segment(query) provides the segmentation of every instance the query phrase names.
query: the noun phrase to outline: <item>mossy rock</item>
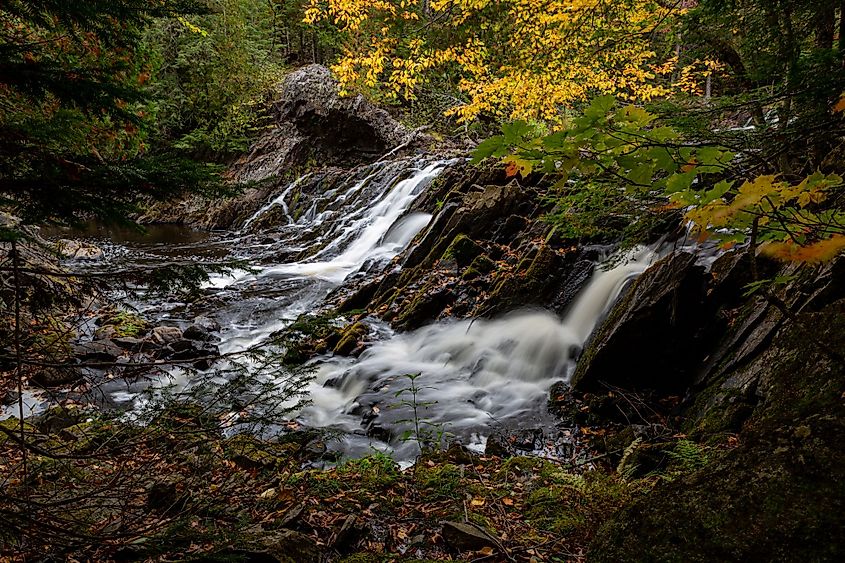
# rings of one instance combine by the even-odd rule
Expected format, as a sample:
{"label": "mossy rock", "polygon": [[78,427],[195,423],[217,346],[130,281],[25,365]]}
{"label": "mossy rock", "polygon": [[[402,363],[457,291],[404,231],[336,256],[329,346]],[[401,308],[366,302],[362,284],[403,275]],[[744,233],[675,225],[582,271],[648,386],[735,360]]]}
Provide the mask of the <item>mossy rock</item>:
{"label": "mossy rock", "polygon": [[[817,313],[802,313],[778,331],[760,352],[723,374],[718,388],[752,383],[760,399],[742,427],[736,447],[718,455],[719,449],[706,449],[702,452],[675,450],[669,469],[692,469],[660,485],[648,495],[625,508],[601,530],[590,549],[589,559],[596,561],[650,560],[655,561],[837,561],[845,559],[845,523],[845,464],[841,463],[845,444],[845,407],[842,400],[845,377],[843,366],[811,342],[816,337],[835,350],[845,349],[845,299]],[[712,403],[704,416],[718,417],[720,403]],[[812,327],[812,338],[804,327]]]}
{"label": "mossy rock", "polygon": [[488,274],[492,272],[496,269],[496,264],[490,258],[483,254],[476,257],[467,268],[461,277],[465,280],[471,280]]}
{"label": "mossy rock", "polygon": [[431,501],[462,498],[466,492],[462,484],[462,470],[459,466],[449,463],[430,466],[417,464],[414,469],[414,481],[423,493],[425,497]]}
{"label": "mossy rock", "polygon": [[240,434],[227,439],[224,443],[224,457],[232,461],[244,469],[260,469],[273,467],[277,465],[280,461],[279,457],[272,451],[272,445],[249,435],[244,434]]}
{"label": "mossy rock", "polygon": [[349,325],[340,331],[340,338],[333,350],[334,354],[345,356],[353,352],[358,346],[360,340],[369,333],[369,327],[365,322],[358,321]]}
{"label": "mossy rock", "polygon": [[[10,418],[0,421],[0,426],[5,430],[14,433],[15,437],[20,437],[21,427],[20,420],[17,418]],[[37,428],[25,420],[23,423],[25,433],[28,434],[37,433]],[[0,432],[0,446],[4,445],[8,442],[15,442],[6,432]]]}
{"label": "mossy rock", "polygon": [[455,296],[453,291],[444,287],[440,287],[434,282],[430,282],[423,287],[397,311],[395,326],[408,330],[419,327],[427,321],[434,319],[444,310],[447,305],[453,301]]}
{"label": "mossy rock", "polygon": [[101,318],[99,324],[103,327],[113,327],[113,332],[109,336],[118,338],[129,337],[139,337],[144,335],[150,330],[150,323],[138,314],[127,311],[119,310],[112,313],[108,313]]}
{"label": "mossy rock", "polygon": [[459,234],[453,240],[442,256],[442,260],[447,261],[454,261],[461,270],[471,265],[473,260],[484,253],[484,248],[467,236],[463,234]]}

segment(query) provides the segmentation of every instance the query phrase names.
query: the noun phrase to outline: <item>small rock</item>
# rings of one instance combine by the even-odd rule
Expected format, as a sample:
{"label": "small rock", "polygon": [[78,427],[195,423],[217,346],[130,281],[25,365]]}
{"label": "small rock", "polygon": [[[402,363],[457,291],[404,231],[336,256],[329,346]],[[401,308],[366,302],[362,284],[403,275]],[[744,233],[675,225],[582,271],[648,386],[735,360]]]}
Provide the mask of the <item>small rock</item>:
{"label": "small rock", "polygon": [[[169,359],[176,361],[213,358],[219,356],[219,350],[217,346],[206,344],[197,344],[190,341],[177,341],[170,345],[174,352]],[[188,346],[181,344],[185,342],[193,344]]]}
{"label": "small rock", "polygon": [[315,540],[310,536],[291,530],[286,529],[275,531],[265,531],[260,537],[260,542],[270,555],[274,556],[280,561],[293,561],[305,563],[320,561],[320,550]]}
{"label": "small rock", "polygon": [[110,341],[106,340],[102,341],[82,342],[72,345],[73,355],[83,361],[90,362],[113,362],[124,353],[123,350]]}
{"label": "small rock", "polygon": [[154,345],[147,341],[133,337],[120,337],[118,338],[112,338],[110,342],[123,349],[132,352],[138,352],[144,349],[151,349]]}
{"label": "small rock", "polygon": [[296,505],[286,512],[282,518],[276,521],[276,525],[280,528],[285,528],[290,526],[296,522],[302,514],[306,507],[306,503],[303,502]]}
{"label": "small rock", "polygon": [[94,333],[94,338],[98,340],[102,340],[113,339],[117,334],[117,330],[115,326],[111,325],[105,325],[97,328]]}
{"label": "small rock", "polygon": [[322,456],[327,450],[327,446],[322,440],[318,439],[314,439],[307,443],[305,447],[305,452],[311,456],[318,458]]}
{"label": "small rock", "polygon": [[61,239],[56,242],[56,247],[60,255],[64,258],[78,260],[101,260],[104,256],[103,250],[95,245],[74,240],[66,239]]}
{"label": "small rock", "polygon": [[505,438],[500,435],[489,436],[485,446],[485,455],[490,456],[502,457],[503,458],[511,455],[511,450]]}
{"label": "small rock", "polygon": [[59,369],[55,368],[42,368],[30,375],[30,381],[42,387],[55,387],[75,383],[83,378],[84,374],[80,369],[69,367]]}
{"label": "small rock", "polygon": [[182,338],[182,332],[177,327],[163,326],[153,327],[151,333],[151,337],[154,342],[164,345],[169,344]]}
{"label": "small rock", "polygon": [[202,316],[198,316],[193,319],[193,325],[201,328],[208,332],[218,332],[221,328],[220,324],[215,320],[208,317]]}
{"label": "small rock", "polygon": [[353,550],[356,544],[362,539],[367,529],[359,523],[356,515],[350,514],[344,521],[340,529],[337,533],[332,544],[334,549],[341,553],[348,553]]}
{"label": "small rock", "polygon": [[442,534],[445,540],[450,546],[458,551],[477,551],[486,547],[495,548],[498,544],[497,540],[484,530],[474,524],[448,521],[442,521]]}
{"label": "small rock", "polygon": [[204,326],[193,324],[186,328],[182,335],[183,338],[190,340],[206,342],[211,340],[213,336]]}

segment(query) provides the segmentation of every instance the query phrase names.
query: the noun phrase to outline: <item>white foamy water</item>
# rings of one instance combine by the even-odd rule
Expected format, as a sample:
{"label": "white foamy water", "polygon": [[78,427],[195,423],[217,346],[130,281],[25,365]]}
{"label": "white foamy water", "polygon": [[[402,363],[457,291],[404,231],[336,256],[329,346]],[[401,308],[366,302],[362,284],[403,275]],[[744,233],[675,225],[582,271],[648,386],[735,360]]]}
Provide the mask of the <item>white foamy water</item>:
{"label": "white foamy water", "polygon": [[[321,365],[318,377],[310,389],[314,403],[302,413],[303,422],[313,426],[330,426],[361,434],[361,418],[377,413],[375,424],[383,424],[395,438],[409,428],[407,407],[402,406],[396,394],[411,384],[407,374],[419,374],[415,384],[421,388],[417,402],[429,405],[422,410],[425,421],[466,439],[478,441],[499,425],[511,427],[529,424],[544,412],[549,389],[554,382],[568,380],[575,366],[574,360],[598,321],[606,314],[628,282],[641,273],[656,259],[656,252],[641,248],[613,269],[597,272],[563,319],[543,310],[522,311],[493,320],[440,322],[375,344],[357,360],[330,359]],[[412,455],[414,446],[394,439],[392,444],[399,456]]]}
{"label": "white foamy water", "polygon": [[[339,448],[351,456],[367,452],[373,447],[393,451],[397,459],[411,459],[416,453],[416,444],[398,439],[409,426],[407,401],[408,375],[418,375],[420,414],[428,424],[459,436],[464,443],[479,450],[496,428],[538,427],[549,423],[545,407],[550,385],[570,378],[575,359],[599,320],[606,314],[627,282],[641,273],[656,257],[653,251],[641,248],[607,271],[599,269],[563,319],[543,310],[520,311],[500,318],[439,322],[406,334],[393,334],[387,327],[378,326],[385,338],[373,345],[358,358],[323,358],[315,362],[319,374],[309,388],[312,404],[298,415],[309,426],[340,429],[348,433]],[[417,197],[452,162],[403,159],[364,166],[351,172],[348,178],[303,177],[291,183],[259,208],[226,245],[257,266],[213,277],[205,287],[215,299],[214,309],[200,312],[215,317],[222,326],[220,349],[223,353],[244,351],[267,341],[271,335],[318,306],[329,292],[369,264],[384,264],[398,254],[432,220],[429,214],[407,212]],[[114,404],[143,408],[146,400],[138,395],[149,384],[116,382],[108,391]],[[153,390],[171,384],[180,391],[194,384],[184,372],[175,369],[170,378],[153,384]],[[281,206],[281,224],[256,223],[272,209]],[[283,385],[256,365],[251,366],[254,378]],[[257,224],[267,232],[253,233]],[[249,251],[238,246],[250,243]]]}

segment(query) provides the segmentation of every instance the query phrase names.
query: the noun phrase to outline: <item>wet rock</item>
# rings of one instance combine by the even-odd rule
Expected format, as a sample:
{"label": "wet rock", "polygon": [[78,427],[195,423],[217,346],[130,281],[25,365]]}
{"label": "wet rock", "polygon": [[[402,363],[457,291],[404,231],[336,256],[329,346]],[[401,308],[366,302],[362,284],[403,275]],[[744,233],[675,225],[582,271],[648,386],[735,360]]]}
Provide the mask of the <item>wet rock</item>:
{"label": "wet rock", "polygon": [[556,286],[558,277],[564,265],[564,257],[548,245],[542,245],[534,252],[533,256],[523,259],[516,273],[503,278],[495,288],[489,300],[488,312],[504,312],[520,306],[530,305],[547,306]]}
{"label": "wet rock", "polygon": [[448,261],[454,261],[461,270],[471,265],[472,261],[484,253],[484,249],[481,246],[466,235],[460,234],[455,237],[442,256],[441,260]]}
{"label": "wet rock", "polygon": [[505,458],[512,455],[512,450],[506,437],[500,434],[496,434],[488,437],[485,447],[485,455]]}
{"label": "wet rock", "polygon": [[72,367],[55,368],[49,367],[39,369],[30,375],[30,381],[41,387],[49,388],[76,383],[84,378],[84,373],[79,369]]}
{"label": "wet rock", "polygon": [[579,260],[572,265],[562,282],[554,292],[554,296],[551,301],[551,308],[558,314],[563,314],[573,302],[590,280],[595,270],[595,262],[590,260]]}
{"label": "wet rock", "polygon": [[333,354],[345,356],[352,354],[359,346],[360,340],[369,333],[369,326],[365,323],[358,321],[345,328],[340,332],[338,341],[333,345]]}
{"label": "wet rock", "polygon": [[176,341],[182,338],[182,332],[178,327],[164,326],[153,327],[150,335],[153,341],[157,343],[157,344],[166,345]]}
{"label": "wet rock", "polygon": [[301,502],[290,509],[278,520],[274,523],[280,528],[294,527],[297,522],[305,510],[306,506],[307,506],[305,502]]}
{"label": "wet rock", "polygon": [[324,441],[319,438],[315,438],[307,443],[304,448],[304,452],[308,457],[310,459],[320,459],[327,451],[327,447]]}
{"label": "wet rock", "polygon": [[468,551],[478,551],[486,547],[493,548],[497,546],[498,542],[493,536],[478,526],[473,524],[460,522],[446,521],[442,521],[442,535],[447,544],[459,552]]}
{"label": "wet rock", "polygon": [[[409,253],[405,261],[405,268],[416,266],[427,268],[441,258],[455,238],[461,235],[468,237],[488,237],[497,223],[510,215],[518,205],[532,196],[514,182],[504,185],[490,185],[468,193],[464,196],[460,207],[446,206],[437,216],[421,242],[419,248]],[[427,255],[423,256],[424,249],[430,249]]]}
{"label": "wet rock", "polygon": [[434,287],[427,285],[418,291],[407,306],[403,307],[394,324],[398,327],[407,330],[419,327],[427,321],[432,320],[438,316],[448,304],[452,302],[455,296],[453,291],[447,287]]}
{"label": "wet rock", "polygon": [[92,261],[101,260],[104,256],[103,250],[96,245],[75,240],[67,239],[61,239],[56,242],[56,249],[63,258],[77,260],[88,260]]}
{"label": "wet rock", "polygon": [[462,275],[462,279],[467,280],[471,280],[481,276],[484,276],[496,270],[496,264],[492,260],[485,255],[478,255],[466,269]]}
{"label": "wet rock", "polygon": [[667,392],[683,391],[691,382],[707,349],[709,332],[714,323],[706,298],[706,279],[703,267],[697,266],[695,256],[687,253],[679,253],[667,257],[650,267],[617,303],[608,317],[594,333],[582,354],[572,378],[572,387],[578,391],[606,390],[605,384],[626,389],[655,389]]}
{"label": "wet rock", "polygon": [[215,320],[211,318],[203,316],[198,316],[193,319],[193,325],[201,328],[208,332],[216,332],[221,330],[221,325]]}
{"label": "wet rock", "polygon": [[540,429],[527,429],[516,432],[512,437],[512,444],[513,448],[526,452],[531,452],[538,449],[542,446],[543,436],[543,431]]}
{"label": "wet rock", "polygon": [[149,351],[154,349],[155,345],[149,341],[133,337],[120,337],[116,338],[112,338],[111,342],[122,349],[132,352],[139,352],[143,350]]}
{"label": "wet rock", "polygon": [[188,326],[182,334],[182,337],[188,340],[206,342],[212,340],[214,337],[207,329],[199,325],[193,324]]}
{"label": "wet rock", "polygon": [[[215,358],[219,356],[219,350],[217,346],[205,343],[199,343],[195,341],[185,340],[180,340],[170,344],[169,347],[173,352],[168,359],[173,361],[196,360],[207,360],[210,358]],[[198,368],[200,369],[208,369],[207,368]]]}
{"label": "wet rock", "polygon": [[470,465],[474,463],[474,459],[472,453],[463,445],[455,441],[452,441],[444,454],[444,458],[456,465]]}
{"label": "wet rock", "polygon": [[390,429],[379,424],[377,420],[373,420],[367,424],[366,433],[368,437],[388,443],[394,438],[394,436]]}
{"label": "wet rock", "polygon": [[113,362],[125,353],[122,349],[109,340],[103,340],[101,341],[79,342],[72,345],[72,349],[73,355],[84,362]]}

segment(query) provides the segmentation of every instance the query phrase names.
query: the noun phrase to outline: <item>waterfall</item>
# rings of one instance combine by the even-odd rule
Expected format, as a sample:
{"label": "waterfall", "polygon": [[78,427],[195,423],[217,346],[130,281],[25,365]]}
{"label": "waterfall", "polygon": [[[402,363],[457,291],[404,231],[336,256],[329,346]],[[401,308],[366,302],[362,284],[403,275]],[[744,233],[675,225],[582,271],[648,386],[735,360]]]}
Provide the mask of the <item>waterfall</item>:
{"label": "waterfall", "polygon": [[[237,270],[230,273],[211,276],[206,288],[230,293],[247,292],[255,296],[247,301],[240,299],[230,309],[218,313],[224,328],[221,352],[234,352],[260,344],[273,333],[285,327],[303,313],[309,311],[347,277],[370,263],[383,263],[395,257],[432,218],[424,213],[407,213],[412,204],[433,179],[453,162],[448,160],[399,159],[360,167],[329,190],[324,190],[319,177],[308,175],[293,182],[261,208],[243,224],[245,228],[272,207],[282,204],[288,221],[272,228],[279,241],[267,249],[271,263],[251,270]],[[297,187],[303,189],[298,206],[305,210],[295,221],[291,216],[289,195]],[[273,263],[275,251],[289,252],[293,249],[301,252],[302,258],[282,263]],[[282,292],[278,297],[267,297]]]}
{"label": "waterfall", "polygon": [[282,206],[289,223],[292,222],[287,204],[286,199],[291,191],[302,183],[312,175],[306,173],[290,183],[282,193],[271,200],[266,204],[260,208],[244,222],[242,229],[245,229],[257,219],[275,206],[280,205]]}
{"label": "waterfall", "polygon": [[321,364],[318,377],[310,389],[314,404],[301,414],[308,425],[337,427],[350,432],[360,432],[362,414],[377,412],[383,424],[397,435],[408,425],[402,421],[407,413],[391,414],[391,406],[397,405],[396,393],[409,385],[407,374],[420,374],[416,381],[421,388],[417,401],[429,405],[423,413],[428,423],[442,426],[455,435],[470,439],[485,435],[497,424],[518,425],[533,421],[543,411],[549,388],[557,381],[567,381],[575,367],[575,358],[600,319],[606,314],[628,282],[646,269],[657,257],[651,249],[637,249],[608,271],[599,269],[562,320],[544,310],[525,310],[492,320],[443,321],[376,343],[356,360],[330,358]]}

